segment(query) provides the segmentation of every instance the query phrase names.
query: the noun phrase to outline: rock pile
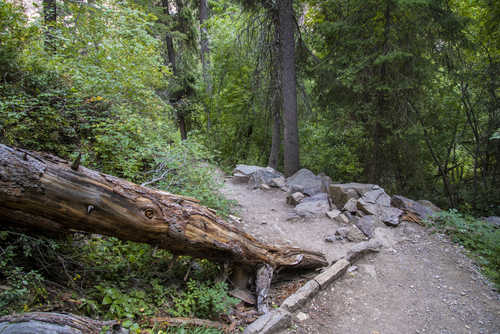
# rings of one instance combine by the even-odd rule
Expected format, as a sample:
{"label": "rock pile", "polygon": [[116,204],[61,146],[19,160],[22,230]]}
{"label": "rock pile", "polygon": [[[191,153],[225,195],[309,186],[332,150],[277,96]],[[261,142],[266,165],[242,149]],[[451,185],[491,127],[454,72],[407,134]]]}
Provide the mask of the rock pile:
{"label": "rock pile", "polygon": [[288,220],[293,220],[325,215],[344,226],[340,228],[332,235],[327,237],[324,241],[345,240],[356,242],[363,241],[372,238],[377,225],[383,224],[394,227],[398,226],[400,222],[406,220],[419,223],[440,209],[428,201],[414,201],[399,195],[389,196],[379,185],[355,183],[333,184],[328,176],[322,174],[316,175],[308,169],[302,169],[286,179],[281,173],[270,167],[265,167],[242,165],[237,165],[233,172],[233,182],[240,183],[246,183],[252,188],[259,188],[263,190],[278,188],[288,193],[286,202],[294,208]]}

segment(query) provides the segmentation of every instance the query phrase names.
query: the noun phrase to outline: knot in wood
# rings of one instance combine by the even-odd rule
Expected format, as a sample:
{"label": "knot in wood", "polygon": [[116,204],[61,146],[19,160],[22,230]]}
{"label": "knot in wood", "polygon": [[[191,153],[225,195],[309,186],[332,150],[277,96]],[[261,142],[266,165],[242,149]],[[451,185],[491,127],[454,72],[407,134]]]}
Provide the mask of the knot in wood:
{"label": "knot in wood", "polygon": [[149,219],[152,219],[154,215],[154,213],[153,209],[149,208],[145,209],[144,212],[145,216]]}

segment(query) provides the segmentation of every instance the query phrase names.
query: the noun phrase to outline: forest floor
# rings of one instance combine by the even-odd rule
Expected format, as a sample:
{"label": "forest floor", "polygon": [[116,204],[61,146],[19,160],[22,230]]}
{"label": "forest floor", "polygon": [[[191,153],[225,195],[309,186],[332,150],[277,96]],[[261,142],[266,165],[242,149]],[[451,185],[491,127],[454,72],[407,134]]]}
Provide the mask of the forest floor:
{"label": "forest floor", "polygon": [[[367,255],[358,261],[343,277],[321,292],[293,316],[293,325],[279,334],[297,333],[304,334],[326,333],[347,334],[411,334],[415,333],[452,334],[471,333],[500,334],[500,295],[493,290],[493,286],[480,274],[477,266],[465,254],[463,248],[449,241],[445,236],[430,231],[414,223],[402,222],[398,228],[378,227],[374,235],[382,241],[384,247],[380,252]],[[286,193],[277,189],[267,190],[251,189],[245,184],[233,184],[230,179],[226,179],[222,191],[225,196],[238,202],[237,210],[242,221],[235,224],[258,238],[268,242],[284,243],[323,252],[331,262],[345,254],[354,244],[346,241],[325,242],[325,237],[333,234],[339,225],[326,217],[311,218],[300,221],[286,221],[293,207],[286,205]]]}

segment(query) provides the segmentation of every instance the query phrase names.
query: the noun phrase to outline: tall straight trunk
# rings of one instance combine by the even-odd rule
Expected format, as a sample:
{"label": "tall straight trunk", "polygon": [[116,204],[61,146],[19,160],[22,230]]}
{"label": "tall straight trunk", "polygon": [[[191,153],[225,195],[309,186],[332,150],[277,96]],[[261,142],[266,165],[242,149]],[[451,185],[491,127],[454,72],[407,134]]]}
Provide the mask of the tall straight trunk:
{"label": "tall straight trunk", "polygon": [[272,121],[272,139],[271,148],[268,165],[276,170],[278,168],[281,143],[281,105],[280,82],[280,66],[279,62],[280,44],[278,26],[278,19],[276,16],[275,21],[275,32],[274,43],[271,56],[272,56],[271,83],[271,87],[272,93],[271,97],[272,101],[271,105]]}
{"label": "tall straight trunk", "polygon": [[[208,32],[206,28],[205,24],[209,16],[209,12],[207,2],[207,0],[200,0],[199,7],[200,34],[200,52],[202,66],[202,70],[205,87],[206,98],[210,101],[212,93],[212,82],[209,73],[210,62],[209,55],[209,51]],[[204,106],[207,119],[207,129],[210,130],[210,110],[209,106],[205,100]]]}
{"label": "tall straight trunk", "polygon": [[[177,71],[175,57],[175,50],[173,45],[173,41],[170,32],[167,31],[165,37],[165,42],[167,49],[167,59],[166,59],[169,65],[171,65],[173,74],[177,76]],[[162,3],[164,14],[170,16],[170,14],[168,0],[163,0]]]}
{"label": "tall straight trunk", "polygon": [[296,77],[295,60],[295,43],[294,38],[295,24],[292,4],[292,0],[279,0],[279,26],[281,69],[281,94],[284,125],[284,166],[285,174],[289,176],[296,172],[299,168],[300,164],[299,157],[299,143],[297,113]]}
{"label": "tall straight trunk", "polygon": [[55,49],[54,36],[55,38],[55,26],[57,18],[56,0],[43,0],[43,10],[44,24],[46,29],[45,32],[45,47],[47,50],[54,51]]}

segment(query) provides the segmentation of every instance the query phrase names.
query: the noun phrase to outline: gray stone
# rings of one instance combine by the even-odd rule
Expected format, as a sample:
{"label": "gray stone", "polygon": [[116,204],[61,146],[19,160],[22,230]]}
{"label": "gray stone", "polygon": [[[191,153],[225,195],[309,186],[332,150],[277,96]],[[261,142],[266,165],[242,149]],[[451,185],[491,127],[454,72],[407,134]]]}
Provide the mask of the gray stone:
{"label": "gray stone", "polygon": [[341,240],[345,239],[347,236],[349,232],[350,228],[348,227],[340,227],[342,228],[338,228],[335,232],[336,239]]}
{"label": "gray stone", "polygon": [[287,184],[289,188],[293,191],[300,191],[309,196],[312,196],[318,193],[323,192],[322,187],[323,182],[321,177],[316,175],[307,169],[301,169],[293,175],[287,179]]}
{"label": "gray stone", "polygon": [[379,216],[382,222],[389,226],[398,226],[400,222],[399,218],[403,213],[403,211],[397,208],[393,207],[379,207]]}
{"label": "gray stone", "polygon": [[264,183],[262,184],[260,184],[259,188],[262,190],[266,191],[271,190],[271,187],[268,185]]}
{"label": "gray stone", "polygon": [[358,199],[366,193],[374,189],[374,187],[381,188],[372,184],[349,183],[344,184],[330,184],[330,192],[332,199],[334,203],[337,207],[343,207],[347,202],[349,200],[353,198]]}
{"label": "gray stone", "polygon": [[314,278],[314,279],[319,285],[321,289],[325,288],[331,283],[342,275],[343,275],[346,270],[350,264],[346,259],[341,259],[334,264],[326,269],[321,273]]}
{"label": "gray stone", "polygon": [[434,212],[439,212],[443,210],[430,201],[426,200],[418,200],[417,202],[422,205],[430,209]]}
{"label": "gray stone", "polygon": [[298,312],[296,316],[297,319],[302,322],[303,321],[307,320],[309,317],[306,313],[300,312]]}
{"label": "gray stone", "polygon": [[248,184],[252,187],[257,189],[260,185],[264,184],[268,185],[271,181],[271,180],[279,177],[283,175],[270,167],[265,167],[267,168],[262,168],[257,170],[252,174],[250,175]]}
{"label": "gray stone", "polygon": [[358,200],[354,198],[352,198],[348,200],[343,207],[343,210],[346,211],[353,213],[357,211],[357,202]]}
{"label": "gray stone", "polygon": [[247,175],[239,173],[234,173],[232,177],[232,182],[236,184],[247,183],[248,183],[250,177]]}
{"label": "gray stone", "polygon": [[256,172],[257,170],[261,169],[265,168],[264,167],[248,165],[238,164],[240,165],[236,165],[235,169],[233,171],[233,175],[238,173],[244,175],[249,176]]}
{"label": "gray stone", "polygon": [[348,224],[349,222],[349,221],[348,217],[344,214],[341,214],[334,219],[339,223],[344,224]]}
{"label": "gray stone", "polygon": [[323,200],[307,201],[304,200],[296,206],[294,210],[297,215],[301,217],[312,217],[316,216],[325,215],[329,209],[329,204],[327,200]]}
{"label": "gray stone", "polygon": [[326,236],[324,240],[326,242],[333,243],[336,239],[336,237],[332,235],[328,236]]}
{"label": "gray stone", "polygon": [[315,280],[310,280],[300,288],[293,294],[284,300],[280,307],[290,312],[294,312],[304,305],[308,301],[316,295],[319,290],[320,286]]}
{"label": "gray stone", "polygon": [[430,208],[425,206],[415,201],[399,195],[394,195],[391,200],[391,205],[400,209],[404,211],[412,213],[418,215],[422,219],[428,219],[435,212]]}
{"label": "gray stone", "polygon": [[390,198],[381,187],[378,189],[372,190],[367,192],[362,196],[363,200],[367,202],[367,203],[378,204],[388,206],[390,206]]}
{"label": "gray stone", "polygon": [[326,216],[331,219],[334,220],[341,214],[341,211],[336,209],[332,210],[326,212]]}
{"label": "gray stone", "polygon": [[365,254],[372,252],[379,252],[382,246],[382,243],[377,239],[373,239],[371,240],[359,243],[353,246],[348,252],[345,258],[345,259],[351,263],[353,263]]}
{"label": "gray stone", "polygon": [[372,237],[376,226],[375,226],[378,221],[378,217],[374,215],[367,215],[356,219],[354,224],[369,238],[371,238]]}
{"label": "gray stone", "polygon": [[326,193],[318,193],[312,196],[306,196],[302,202],[322,201],[328,201],[328,194]]}
{"label": "gray stone", "polygon": [[286,309],[279,308],[265,314],[252,323],[244,330],[243,334],[267,334],[274,333],[289,326],[291,322],[291,313],[285,310]]}
{"label": "gray stone", "polygon": [[357,209],[364,213],[364,214],[371,215],[378,215],[379,212],[378,207],[380,207],[376,204],[371,203],[367,202],[366,201],[363,196],[363,198],[359,199],[356,204]]}
{"label": "gray stone", "polygon": [[287,196],[287,204],[295,206],[300,203],[304,199],[305,195],[300,192],[296,192]]}
{"label": "gray stone", "polygon": [[282,188],[286,186],[286,181],[284,177],[283,176],[279,176],[281,177],[274,178],[270,180],[269,184],[271,187]]}
{"label": "gray stone", "polygon": [[357,242],[367,240],[367,238],[363,232],[355,225],[353,225],[349,227],[348,232],[346,235],[347,240],[351,241],[352,242]]}

